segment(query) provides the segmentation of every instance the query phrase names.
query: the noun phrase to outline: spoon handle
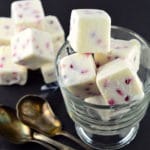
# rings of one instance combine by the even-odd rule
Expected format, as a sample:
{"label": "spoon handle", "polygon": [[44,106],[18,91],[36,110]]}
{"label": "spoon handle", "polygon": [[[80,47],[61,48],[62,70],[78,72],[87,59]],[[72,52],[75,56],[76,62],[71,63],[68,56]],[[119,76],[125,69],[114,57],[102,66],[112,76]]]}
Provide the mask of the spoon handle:
{"label": "spoon handle", "polygon": [[55,147],[61,150],[74,150],[76,149],[72,148],[71,147],[56,141],[44,135],[34,132],[33,135],[33,139],[36,140],[44,142],[54,146]]}
{"label": "spoon handle", "polygon": [[92,150],[90,147],[82,142],[74,136],[68,132],[66,131],[62,131],[58,133],[57,134],[57,135],[61,135],[66,137],[70,139],[75,142],[86,150]]}
{"label": "spoon handle", "polygon": [[36,140],[35,139],[30,141],[31,142],[37,143],[43,146],[49,150],[55,150],[57,149],[53,147],[49,144],[42,142],[44,141]]}

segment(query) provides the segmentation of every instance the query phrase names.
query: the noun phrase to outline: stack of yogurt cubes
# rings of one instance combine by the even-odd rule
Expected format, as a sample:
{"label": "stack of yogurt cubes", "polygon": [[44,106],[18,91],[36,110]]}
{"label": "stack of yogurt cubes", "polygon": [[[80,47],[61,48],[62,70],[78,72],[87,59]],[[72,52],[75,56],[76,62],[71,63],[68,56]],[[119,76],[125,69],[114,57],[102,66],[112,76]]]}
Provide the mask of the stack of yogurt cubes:
{"label": "stack of yogurt cubes", "polygon": [[89,103],[100,105],[104,105],[113,106],[119,104],[127,104],[135,100],[140,100],[144,97],[143,86],[141,81],[137,74],[138,69],[139,71],[141,44],[135,39],[128,40],[117,39],[111,38],[111,18],[105,11],[96,9],[76,9],[72,10],[70,24],[70,32],[68,38],[68,40],[75,53],[69,55],[64,57],[60,61],[60,72],[62,80],[63,85],[69,92],[83,100]]}
{"label": "stack of yogurt cubes", "polygon": [[57,53],[60,48],[64,42],[64,32],[62,27],[57,17],[51,15],[47,16],[44,15],[44,11],[40,0],[24,0],[20,1],[16,1],[11,4],[11,18],[0,17],[0,85],[10,85],[15,84],[24,85],[27,81],[27,70],[29,69],[33,70],[40,69],[44,79],[45,83],[50,83],[56,81],[54,61]]}

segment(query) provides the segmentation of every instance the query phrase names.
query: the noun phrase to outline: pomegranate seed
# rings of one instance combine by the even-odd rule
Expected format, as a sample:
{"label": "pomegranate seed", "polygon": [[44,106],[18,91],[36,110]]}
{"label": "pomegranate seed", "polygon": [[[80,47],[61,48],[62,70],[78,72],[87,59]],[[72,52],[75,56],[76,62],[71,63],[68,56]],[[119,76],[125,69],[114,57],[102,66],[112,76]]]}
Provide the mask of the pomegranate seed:
{"label": "pomegranate seed", "polygon": [[98,62],[96,65],[96,68],[99,68],[101,66]]}
{"label": "pomegranate seed", "polygon": [[72,69],[75,67],[71,64],[70,67]]}
{"label": "pomegranate seed", "polygon": [[87,84],[91,86],[95,84],[93,83],[89,83],[90,84]]}
{"label": "pomegranate seed", "polygon": [[122,91],[123,90],[117,89],[116,88],[116,92],[121,96],[123,96],[124,95]]}
{"label": "pomegranate seed", "polygon": [[100,39],[99,38],[96,42],[97,44],[101,44],[102,40]]}
{"label": "pomegranate seed", "polygon": [[82,70],[81,73],[84,74],[88,72],[88,70]]}
{"label": "pomegranate seed", "polygon": [[115,104],[115,103],[114,99],[110,99],[108,102],[110,106],[116,105]]}
{"label": "pomegranate seed", "polygon": [[119,57],[120,56],[115,56],[114,59],[118,59]]}
{"label": "pomegranate seed", "polygon": [[126,85],[127,84],[130,84],[132,80],[132,79],[129,78],[125,80]]}
{"label": "pomegranate seed", "polygon": [[106,58],[110,61],[113,59],[111,58],[113,57],[109,56]]}
{"label": "pomegranate seed", "polygon": [[88,57],[91,56],[92,53],[86,53],[84,54]]}
{"label": "pomegranate seed", "polygon": [[129,96],[126,96],[125,99],[126,102],[128,102],[130,98]]}
{"label": "pomegranate seed", "polygon": [[91,89],[89,88],[85,88],[85,91],[89,91]]}

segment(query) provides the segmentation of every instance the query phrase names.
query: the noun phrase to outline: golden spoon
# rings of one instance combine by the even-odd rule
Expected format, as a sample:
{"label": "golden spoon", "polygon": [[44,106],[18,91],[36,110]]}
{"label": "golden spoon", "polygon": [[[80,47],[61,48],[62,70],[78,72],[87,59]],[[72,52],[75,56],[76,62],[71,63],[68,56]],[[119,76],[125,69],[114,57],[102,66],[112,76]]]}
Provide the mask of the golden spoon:
{"label": "golden spoon", "polygon": [[86,150],[91,150],[91,148],[89,148],[89,146],[83,143],[79,140],[69,133],[65,131],[62,131],[62,125],[60,121],[55,115],[53,112],[51,107],[47,101],[41,97],[36,95],[26,95],[22,97],[17,104],[17,108],[16,106],[17,111],[17,115],[20,120],[24,123],[28,125],[33,129],[41,133],[51,137],[58,135],[62,135],[72,140],[77,143],[81,146]]}
{"label": "golden spoon", "polygon": [[[24,124],[19,120],[17,119],[16,112],[15,110],[9,107],[0,105],[0,135],[1,135],[7,139],[11,142],[17,144],[22,144],[28,142],[34,142],[42,145],[48,149],[51,150],[56,150],[56,149],[52,147],[53,146],[57,148],[63,150],[76,150],[70,147],[60,143],[45,136],[38,133],[32,131],[28,126]],[[52,146],[50,146],[51,144]]]}

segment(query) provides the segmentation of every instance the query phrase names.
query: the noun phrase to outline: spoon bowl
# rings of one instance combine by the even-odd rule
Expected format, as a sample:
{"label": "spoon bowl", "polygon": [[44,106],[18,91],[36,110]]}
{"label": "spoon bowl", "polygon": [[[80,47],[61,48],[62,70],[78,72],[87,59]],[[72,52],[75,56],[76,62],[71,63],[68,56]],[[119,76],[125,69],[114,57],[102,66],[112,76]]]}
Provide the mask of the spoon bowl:
{"label": "spoon bowl", "polygon": [[[7,106],[0,105],[0,135],[1,135],[9,141],[16,144],[23,144],[29,142],[34,142],[42,145],[48,149],[51,150],[56,150],[54,147],[58,148],[58,149],[63,150],[76,150],[68,146],[56,141],[41,134],[35,132],[28,126],[23,123],[17,118],[15,109],[12,108]],[[53,147],[51,146],[55,146]]]}
{"label": "spoon bowl", "polygon": [[14,143],[19,144],[27,142],[25,141],[29,141],[33,138],[31,136],[32,132],[29,127],[24,124],[18,120],[15,114],[14,108],[13,110],[12,108],[5,106],[0,106],[0,134],[6,138],[10,141],[12,141]]}
{"label": "spoon bowl", "polygon": [[50,106],[47,101],[46,101],[40,97],[35,95],[27,95],[23,97],[22,97],[18,103],[17,106],[17,115],[20,120],[31,127],[32,128],[44,133],[46,133],[49,135],[53,136],[57,133],[61,131],[62,126],[60,121],[57,119],[52,110]]}

